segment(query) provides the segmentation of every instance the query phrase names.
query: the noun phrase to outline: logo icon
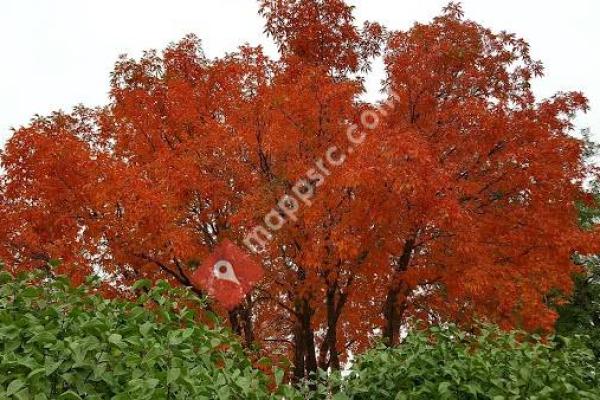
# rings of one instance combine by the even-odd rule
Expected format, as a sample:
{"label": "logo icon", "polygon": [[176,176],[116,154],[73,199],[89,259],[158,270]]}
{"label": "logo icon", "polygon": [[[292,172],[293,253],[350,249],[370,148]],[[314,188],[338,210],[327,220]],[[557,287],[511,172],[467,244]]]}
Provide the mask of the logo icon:
{"label": "logo icon", "polygon": [[193,284],[205,291],[210,296],[214,298],[228,310],[234,309],[264,276],[264,272],[260,264],[256,262],[245,252],[229,240],[224,240],[212,253],[195,272],[192,278]]}
{"label": "logo icon", "polygon": [[230,281],[238,285],[241,285],[236,275],[232,265],[229,261],[223,260],[218,260],[214,265],[214,274],[217,279]]}

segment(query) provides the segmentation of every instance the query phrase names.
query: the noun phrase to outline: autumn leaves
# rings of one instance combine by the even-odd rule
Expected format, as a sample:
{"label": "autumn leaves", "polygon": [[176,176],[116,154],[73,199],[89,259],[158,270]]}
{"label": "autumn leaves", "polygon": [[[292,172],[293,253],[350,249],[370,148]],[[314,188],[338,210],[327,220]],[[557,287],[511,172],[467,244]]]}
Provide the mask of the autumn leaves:
{"label": "autumn leaves", "polygon": [[277,203],[277,207],[270,210],[263,219],[264,225],[255,226],[245,237],[243,241],[248,250],[254,253],[259,253],[264,250],[273,237],[273,233],[279,231],[288,220],[297,221],[297,215],[302,205],[309,207],[312,206],[312,202],[318,188],[324,184],[333,171],[332,170],[341,167],[345,162],[367,138],[367,130],[374,130],[378,128],[381,120],[380,115],[386,115],[394,106],[394,99],[398,97],[392,91],[388,101],[376,109],[368,109],[361,111],[359,119],[361,125],[351,124],[346,131],[346,137],[349,144],[345,151],[332,144],[326,151],[324,157],[316,160],[313,167],[307,170],[305,176],[297,181],[291,189],[292,194],[284,194]]}

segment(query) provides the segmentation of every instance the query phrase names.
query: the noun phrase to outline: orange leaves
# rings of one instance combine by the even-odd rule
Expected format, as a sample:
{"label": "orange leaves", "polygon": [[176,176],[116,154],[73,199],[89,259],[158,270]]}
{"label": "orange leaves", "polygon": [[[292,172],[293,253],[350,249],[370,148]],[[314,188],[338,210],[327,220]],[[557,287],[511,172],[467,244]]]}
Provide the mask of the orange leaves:
{"label": "orange leaves", "polygon": [[354,25],[354,18],[352,14],[352,7],[347,5],[343,0],[313,0],[299,1],[259,0],[260,12],[266,19],[266,32],[275,39],[284,57],[298,57],[302,63],[335,69],[341,73],[355,72],[366,67],[369,58],[379,53],[379,43],[384,30],[377,24],[366,24],[363,32],[359,32]]}
{"label": "orange leaves", "polygon": [[457,2],[451,2],[447,5],[443,9],[444,16],[458,20],[462,19],[464,15],[464,11],[463,11],[461,3]]}

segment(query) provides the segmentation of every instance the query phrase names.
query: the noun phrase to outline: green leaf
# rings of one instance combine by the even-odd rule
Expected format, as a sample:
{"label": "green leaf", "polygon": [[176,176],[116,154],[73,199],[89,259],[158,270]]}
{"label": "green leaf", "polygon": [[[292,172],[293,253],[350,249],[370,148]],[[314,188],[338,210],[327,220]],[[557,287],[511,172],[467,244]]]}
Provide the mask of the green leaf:
{"label": "green leaf", "polygon": [[167,384],[170,384],[176,381],[180,377],[181,373],[181,372],[180,368],[170,368],[167,375]]}
{"label": "green leaf", "polygon": [[60,400],[80,400],[82,399],[78,394],[71,390],[68,391],[63,393],[57,398]]}
{"label": "green leaf", "polygon": [[13,275],[8,272],[4,271],[0,271],[0,284],[5,284],[13,280]]}
{"label": "green leaf", "polygon": [[60,361],[52,361],[51,359],[47,358],[46,358],[44,367],[46,376],[50,376],[51,375],[58,369],[62,362]]}
{"label": "green leaf", "polygon": [[274,371],[274,373],[276,386],[280,386],[283,380],[284,374],[285,374],[283,370],[278,368]]}
{"label": "green leaf", "polygon": [[27,379],[30,379],[37,375],[45,373],[45,369],[44,367],[40,367],[33,370],[28,374]]}
{"label": "green leaf", "polygon": [[11,381],[7,388],[6,393],[9,396],[13,395],[20,391],[25,385],[25,384],[26,383],[19,379],[18,379]]}
{"label": "green leaf", "polygon": [[441,394],[447,394],[449,393],[449,389],[451,386],[452,385],[448,382],[441,382],[438,386],[438,392]]}
{"label": "green leaf", "polygon": [[152,282],[148,279],[142,279],[137,281],[132,285],[132,289],[136,290],[143,289],[148,289],[152,287]]}
{"label": "green leaf", "polygon": [[117,346],[122,346],[123,344],[122,340],[122,336],[119,334],[114,333],[108,336],[108,342],[113,344]]}
{"label": "green leaf", "polygon": [[140,325],[139,331],[143,336],[147,336],[153,329],[154,328],[154,324],[150,322],[145,322],[144,324]]}

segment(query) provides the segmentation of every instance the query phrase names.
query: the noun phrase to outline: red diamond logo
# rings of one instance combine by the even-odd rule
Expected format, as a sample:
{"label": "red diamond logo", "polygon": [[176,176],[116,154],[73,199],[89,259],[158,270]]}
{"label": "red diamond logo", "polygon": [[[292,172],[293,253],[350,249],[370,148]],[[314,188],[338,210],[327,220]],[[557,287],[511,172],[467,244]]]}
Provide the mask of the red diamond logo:
{"label": "red diamond logo", "polygon": [[264,276],[264,272],[260,264],[256,262],[245,252],[229,240],[224,240],[212,253],[195,272],[192,277],[193,283],[221,303],[226,309],[231,310],[241,303],[243,299]]}

